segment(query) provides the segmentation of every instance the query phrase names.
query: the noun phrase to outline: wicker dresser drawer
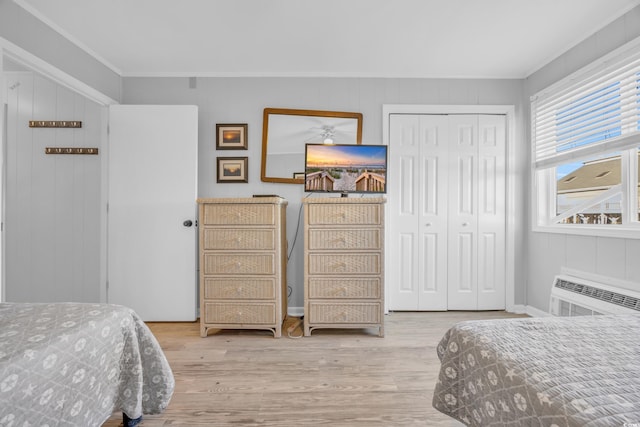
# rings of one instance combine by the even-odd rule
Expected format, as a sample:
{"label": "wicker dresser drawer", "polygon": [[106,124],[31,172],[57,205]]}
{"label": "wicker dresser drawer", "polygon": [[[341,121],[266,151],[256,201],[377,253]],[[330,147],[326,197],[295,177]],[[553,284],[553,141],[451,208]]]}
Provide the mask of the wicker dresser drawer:
{"label": "wicker dresser drawer", "polygon": [[272,250],[275,248],[275,230],[271,229],[245,229],[223,228],[204,228],[203,245],[204,250]]}
{"label": "wicker dresser drawer", "polygon": [[368,253],[356,254],[350,253],[346,254],[324,253],[310,253],[308,256],[308,272],[312,275],[358,274],[381,274],[381,253]]}
{"label": "wicker dresser drawer", "polygon": [[310,230],[308,236],[309,240],[308,244],[309,250],[328,250],[351,249],[379,249],[381,244],[381,229],[351,229],[314,229]]}
{"label": "wicker dresser drawer", "polygon": [[308,336],[317,328],[377,328],[379,337],[384,335],[384,198],[307,198],[303,199],[305,210],[304,220],[305,240],[304,276],[305,296],[304,336]]}
{"label": "wicker dresser drawer", "polygon": [[309,279],[308,286],[309,298],[318,298],[329,299],[333,298],[340,299],[350,298],[371,299],[379,299],[381,296],[381,280],[379,277],[363,278],[322,278],[314,276]]}
{"label": "wicker dresser drawer", "polygon": [[276,282],[275,278],[248,277],[246,278],[234,278],[206,277],[204,280],[204,288],[203,290],[205,299],[218,299],[222,300],[229,299],[247,299],[251,300],[268,299],[274,299],[276,295]]}
{"label": "wicker dresser drawer", "polygon": [[245,253],[231,254],[212,252],[205,252],[203,259],[203,265],[201,266],[205,275],[216,274],[247,274],[251,275],[262,274],[267,275],[274,274],[275,268],[274,254]]}
{"label": "wicker dresser drawer", "polygon": [[379,225],[381,222],[381,210],[379,205],[375,204],[325,204],[309,205],[309,210],[308,215],[309,225]]}
{"label": "wicker dresser drawer", "polygon": [[204,213],[201,222],[204,225],[273,225],[275,222],[275,212],[273,206],[266,204],[207,204],[203,206]]}
{"label": "wicker dresser drawer", "polygon": [[200,302],[200,335],[205,338],[211,329],[266,329],[272,331],[275,337],[281,337],[282,325],[287,312],[286,247],[286,200],[279,197],[253,197],[248,198],[199,198]]}
{"label": "wicker dresser drawer", "polygon": [[205,317],[204,321],[208,323],[219,324],[241,325],[246,324],[272,324],[276,321],[275,316],[275,303],[235,303],[211,302],[205,301],[204,305],[205,311]]}
{"label": "wicker dresser drawer", "polygon": [[327,303],[314,301],[309,304],[310,314],[309,312],[310,322],[324,324],[337,324],[342,323],[349,324],[353,323],[358,324],[379,324],[381,321],[381,307],[379,303],[341,303],[331,302]]}

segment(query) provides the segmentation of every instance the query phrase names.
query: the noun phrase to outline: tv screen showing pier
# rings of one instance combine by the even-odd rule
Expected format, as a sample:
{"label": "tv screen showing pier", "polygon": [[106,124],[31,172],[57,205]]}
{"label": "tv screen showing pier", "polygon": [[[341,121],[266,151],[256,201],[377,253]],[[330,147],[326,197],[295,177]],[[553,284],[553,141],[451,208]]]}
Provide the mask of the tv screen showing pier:
{"label": "tv screen showing pier", "polygon": [[305,153],[305,192],[341,193],[386,193],[387,171],[387,145],[337,144],[306,144]]}

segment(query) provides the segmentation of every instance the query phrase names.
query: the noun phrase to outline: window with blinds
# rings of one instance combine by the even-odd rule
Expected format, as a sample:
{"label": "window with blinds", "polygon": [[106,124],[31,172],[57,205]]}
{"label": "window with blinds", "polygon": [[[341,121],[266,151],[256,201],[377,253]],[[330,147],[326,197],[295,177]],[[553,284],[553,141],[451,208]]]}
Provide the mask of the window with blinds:
{"label": "window with blinds", "polygon": [[531,98],[532,128],[532,162],[537,203],[535,213],[537,227],[577,226],[588,234],[590,229],[614,226],[618,228],[637,227],[640,221],[638,166],[638,148],[640,144],[640,40],[636,40],[544,90]]}
{"label": "window with blinds", "polygon": [[580,157],[582,151],[595,152],[601,145],[622,147],[634,145],[629,140],[629,136],[640,134],[640,47],[613,62],[607,62],[605,67],[577,81],[575,77],[564,80],[532,98],[533,141],[535,163],[537,167],[559,163],[567,159]]}

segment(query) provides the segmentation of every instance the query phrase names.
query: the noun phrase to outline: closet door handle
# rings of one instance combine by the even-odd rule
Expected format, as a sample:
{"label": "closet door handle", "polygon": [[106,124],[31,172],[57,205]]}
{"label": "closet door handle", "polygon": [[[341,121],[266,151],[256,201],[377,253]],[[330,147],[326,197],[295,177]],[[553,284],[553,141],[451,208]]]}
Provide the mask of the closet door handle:
{"label": "closet door handle", "polygon": [[464,222],[463,224],[462,222],[462,226],[466,227],[467,226],[470,224],[468,222]]}
{"label": "closet door handle", "polygon": [[191,227],[193,224],[194,223],[190,220],[186,220],[183,222],[183,226],[187,227]]}

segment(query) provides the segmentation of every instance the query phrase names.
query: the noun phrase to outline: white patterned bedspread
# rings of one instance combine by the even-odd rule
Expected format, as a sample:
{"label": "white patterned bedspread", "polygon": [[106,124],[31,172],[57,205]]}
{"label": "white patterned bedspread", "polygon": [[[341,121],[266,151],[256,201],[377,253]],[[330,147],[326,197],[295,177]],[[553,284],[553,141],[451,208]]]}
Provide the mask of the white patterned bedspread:
{"label": "white patterned bedspread", "polygon": [[630,315],[532,318],[461,322],[446,332],[437,349],[441,367],[433,398],[433,407],[469,426],[546,426],[552,427],[584,426],[640,426],[640,315]]}
{"label": "white patterned bedspread", "polygon": [[137,418],[143,414],[154,414],[163,411],[169,403],[175,384],[171,369],[155,337],[132,309],[117,305],[71,303],[37,304],[2,303],[0,307],[0,426],[7,427],[42,426],[99,426],[111,416],[114,410],[121,410],[131,418]]}

